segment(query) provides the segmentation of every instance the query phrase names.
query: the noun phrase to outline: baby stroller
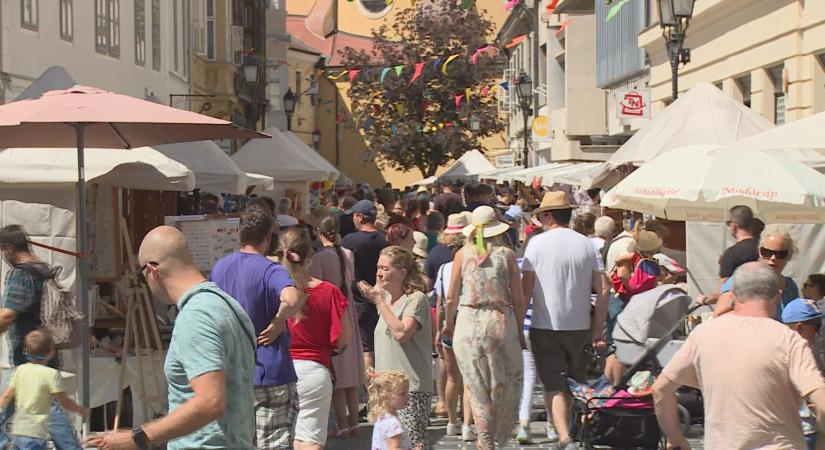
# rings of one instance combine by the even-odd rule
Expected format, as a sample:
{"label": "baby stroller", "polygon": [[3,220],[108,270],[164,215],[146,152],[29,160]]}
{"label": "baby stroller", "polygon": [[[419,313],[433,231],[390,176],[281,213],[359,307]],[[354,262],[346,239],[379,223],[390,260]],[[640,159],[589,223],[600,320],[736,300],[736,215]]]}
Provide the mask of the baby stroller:
{"label": "baby stroller", "polygon": [[[584,448],[591,449],[594,445],[616,448],[638,448],[645,449],[664,448],[664,441],[657,423],[651,396],[638,398],[627,393],[629,382],[634,375],[643,369],[657,375],[683,344],[682,334],[677,332],[690,312],[691,299],[684,290],[674,285],[663,285],[634,296],[619,316],[613,334],[616,358],[629,368],[624,374],[616,391],[604,396],[605,391],[596,391],[596,395],[584,400],[574,392],[577,414],[577,424],[581,423],[579,438]],[[703,417],[700,392],[693,390],[680,391],[680,412],[684,425],[689,426],[694,417],[699,418]]]}

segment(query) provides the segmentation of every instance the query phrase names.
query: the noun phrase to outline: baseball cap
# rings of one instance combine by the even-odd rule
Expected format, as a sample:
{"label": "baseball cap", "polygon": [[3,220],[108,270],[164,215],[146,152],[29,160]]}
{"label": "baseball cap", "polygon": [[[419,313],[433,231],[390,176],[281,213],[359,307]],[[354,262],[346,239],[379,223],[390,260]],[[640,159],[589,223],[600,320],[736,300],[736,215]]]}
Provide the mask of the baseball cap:
{"label": "baseball cap", "polygon": [[814,300],[801,298],[797,298],[788,303],[783,309],[781,318],[783,323],[788,324],[810,321],[822,318],[824,314],[819,308]]}
{"label": "baseball cap", "polygon": [[512,194],[513,192],[513,190],[511,188],[507,187],[502,187],[501,189],[500,187],[499,194],[501,195]]}
{"label": "baseball cap", "polygon": [[344,213],[349,214],[357,213],[368,216],[373,217],[377,217],[377,209],[375,205],[372,201],[368,200],[360,200],[351,208]]}

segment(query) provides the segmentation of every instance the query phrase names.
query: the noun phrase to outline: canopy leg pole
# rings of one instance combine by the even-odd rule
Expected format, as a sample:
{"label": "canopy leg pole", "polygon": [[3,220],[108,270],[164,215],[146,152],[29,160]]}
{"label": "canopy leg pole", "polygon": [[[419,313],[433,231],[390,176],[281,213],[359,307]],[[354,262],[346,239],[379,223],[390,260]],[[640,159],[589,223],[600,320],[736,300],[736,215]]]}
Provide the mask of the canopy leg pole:
{"label": "canopy leg pole", "polygon": [[[81,405],[85,408],[90,408],[90,324],[84,321],[89,321],[89,278],[86,206],[86,189],[84,151],[85,147],[84,135],[87,125],[83,123],[72,123],[71,126],[75,129],[77,146],[78,173],[76,219],[76,228],[77,246],[79,255],[76,260],[78,297],[84,319],[81,328],[81,365],[80,369],[81,389]],[[89,421],[84,421],[82,433],[85,438],[89,432]]]}

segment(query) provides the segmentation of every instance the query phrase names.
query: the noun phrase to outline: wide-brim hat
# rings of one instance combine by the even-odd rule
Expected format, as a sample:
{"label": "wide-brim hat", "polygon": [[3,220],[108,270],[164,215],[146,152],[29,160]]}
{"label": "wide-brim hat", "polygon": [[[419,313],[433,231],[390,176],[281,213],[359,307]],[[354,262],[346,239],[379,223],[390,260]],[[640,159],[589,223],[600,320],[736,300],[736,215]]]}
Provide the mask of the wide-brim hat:
{"label": "wide-brim hat", "polygon": [[414,245],[412,251],[413,254],[422,258],[427,258],[428,254],[427,248],[428,246],[428,237],[424,233],[417,231],[413,232]]}
{"label": "wide-brim hat", "polygon": [[554,191],[545,193],[539,206],[539,207],[532,211],[533,216],[535,217],[547,211],[554,210],[562,210],[575,208],[575,206],[568,203],[566,193],[559,191]]}
{"label": "wide-brim hat", "polygon": [[449,215],[446,228],[441,232],[448,235],[455,234],[460,234],[464,231],[462,230],[471,223],[471,212],[463,211],[465,212],[456,213]]}
{"label": "wide-brim hat", "polygon": [[504,233],[509,229],[509,225],[499,221],[492,207],[484,205],[477,208],[472,212],[470,224],[463,228],[462,233],[466,236],[470,236],[476,229],[481,229],[483,238],[489,238],[497,236]]}
{"label": "wide-brim hat", "polygon": [[636,249],[637,251],[645,253],[651,253],[658,252],[661,248],[663,244],[662,240],[655,232],[651,231],[642,231],[639,235],[637,240]]}

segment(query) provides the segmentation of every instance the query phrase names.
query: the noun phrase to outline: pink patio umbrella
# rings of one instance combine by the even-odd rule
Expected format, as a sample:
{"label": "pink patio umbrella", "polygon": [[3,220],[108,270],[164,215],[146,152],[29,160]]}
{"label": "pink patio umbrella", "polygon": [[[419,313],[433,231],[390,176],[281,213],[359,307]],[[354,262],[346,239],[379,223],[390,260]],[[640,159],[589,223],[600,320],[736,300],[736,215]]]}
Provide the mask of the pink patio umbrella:
{"label": "pink patio umbrella", "polygon": [[[264,134],[240,128],[230,122],[132,97],[95,88],[77,85],[69,89],[50,91],[39,97],[0,105],[0,148],[48,147],[77,149],[78,165],[77,210],[78,260],[78,294],[83,312],[88,318],[89,310],[88,287],[89,270],[85,256],[88,252],[86,225],[86,192],[84,168],[84,147],[126,149],[170,143],[217,139],[245,139],[270,137]],[[89,327],[82,326],[82,404],[86,407],[90,405],[89,366]]]}

